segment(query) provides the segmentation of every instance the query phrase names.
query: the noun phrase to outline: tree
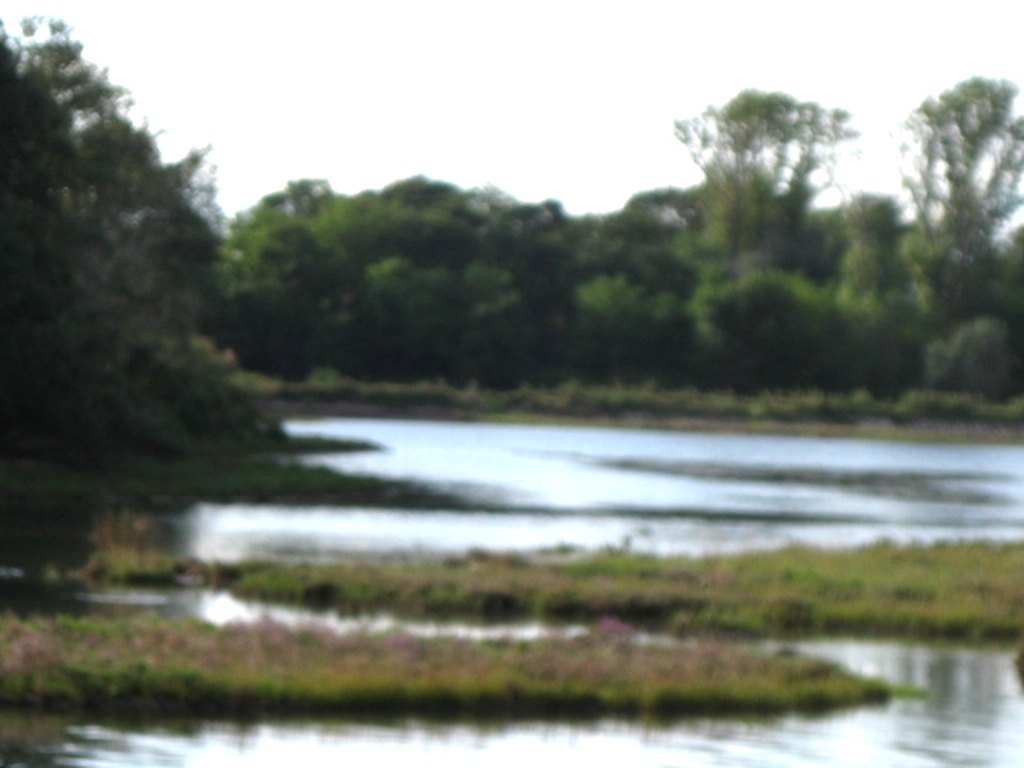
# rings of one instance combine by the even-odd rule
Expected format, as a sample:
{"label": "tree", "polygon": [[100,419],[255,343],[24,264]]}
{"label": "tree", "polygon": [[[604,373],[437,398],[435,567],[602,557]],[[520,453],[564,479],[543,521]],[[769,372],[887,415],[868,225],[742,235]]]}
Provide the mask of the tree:
{"label": "tree", "polygon": [[917,226],[923,240],[912,253],[935,296],[936,310],[951,324],[980,310],[989,297],[998,237],[1022,203],[1020,185],[1024,167],[1024,117],[1014,116],[1013,108],[1018,89],[1011,82],[974,78],[961,83],[936,98],[926,99],[907,121],[906,130],[904,182],[913,200]]}
{"label": "tree", "polygon": [[256,207],[257,210],[272,210],[286,215],[308,219],[314,218],[325,206],[336,198],[330,185],[326,180],[312,179],[301,179],[287,183],[285,190],[270,194],[265,196]]}
{"label": "tree", "polygon": [[852,364],[847,330],[841,316],[825,291],[799,276],[775,270],[760,270],[719,286],[704,286],[695,298],[704,351],[704,385],[727,387],[745,393],[776,389],[801,389],[816,388],[829,390],[850,388]]}
{"label": "tree", "polygon": [[475,380],[486,387],[510,388],[523,382],[529,369],[529,352],[523,332],[527,319],[524,314],[520,295],[509,270],[493,265],[478,261],[469,265],[462,274],[459,291],[465,305],[466,316],[463,323],[460,348],[458,353],[459,379],[463,381]]}
{"label": "tree", "polygon": [[842,258],[840,273],[841,289],[851,299],[879,299],[890,296],[905,296],[910,289],[910,273],[900,251],[901,241],[907,228],[901,220],[900,208],[893,198],[861,194],[841,209],[848,247]]}
{"label": "tree", "polygon": [[682,300],[666,290],[649,295],[642,287],[633,284],[622,274],[598,276],[577,286],[575,292],[574,311],[568,334],[569,360],[574,371],[589,379],[600,381],[657,379],[663,381],[675,380],[688,362],[692,332],[692,324]]}
{"label": "tree", "polygon": [[687,260],[678,247],[680,238],[694,237],[699,225],[698,199],[694,190],[661,189],[635,195],[621,211],[594,219],[592,228],[577,253],[581,281],[601,275],[622,275],[632,283],[650,292],[669,291],[681,299],[687,299],[696,285],[696,266]]}
{"label": "tree", "polygon": [[686,147],[693,161],[706,174],[707,226],[735,256],[765,247],[772,236],[793,238],[802,229],[804,216],[815,195],[830,182],[839,144],[854,137],[846,111],[824,108],[814,102],[801,102],[784,93],[767,93],[752,89],[743,91],[723,107],[709,107],[702,115],[676,122],[675,135]]}
{"label": "tree", "polygon": [[484,232],[485,240],[484,260],[509,272],[518,295],[525,321],[517,330],[527,351],[528,370],[524,371],[524,379],[537,381],[564,373],[555,370],[564,363],[565,350],[564,343],[566,326],[571,309],[575,275],[575,256],[579,249],[573,239],[576,230],[558,202],[549,200],[539,204],[518,204],[500,207],[491,217]]}
{"label": "tree", "polygon": [[0,26],[0,172],[0,380],[0,451],[18,453],[52,450],[64,418],[73,418],[83,402],[74,396],[66,409],[58,398],[75,392],[70,388],[78,374],[67,355],[75,346],[77,319],[74,311],[74,268],[67,251],[71,230],[59,200],[51,193],[73,159],[73,149],[67,135],[64,114],[49,92],[22,72],[20,51]]}
{"label": "tree", "polygon": [[212,199],[200,152],[172,165],[161,162],[153,134],[128,120],[126,94],[108,81],[104,72],[84,60],[66,24],[27,23],[24,38],[15,40],[0,33],[0,270],[0,451],[86,463],[124,450],[184,451],[193,438],[214,432],[247,431],[261,426],[254,409],[228,382],[228,362],[195,336],[203,288],[212,286],[212,267],[217,248]]}
{"label": "tree", "polygon": [[979,395],[992,399],[998,398],[1006,394],[1010,383],[1010,353],[1007,329],[1004,323],[989,317],[980,317],[961,325],[948,337],[935,340],[928,345],[925,355],[925,385],[929,388],[962,392]]}
{"label": "tree", "polygon": [[374,262],[366,269],[365,333],[373,348],[370,376],[383,379],[451,378],[456,368],[456,356],[465,324],[458,280],[447,268],[417,268],[405,257],[393,256]]}
{"label": "tree", "polygon": [[172,329],[185,335],[196,328],[203,296],[213,289],[213,269],[219,245],[220,213],[215,204],[212,177],[201,151],[193,151],[176,163],[163,163],[154,135],[145,127],[136,126],[127,115],[131,100],[125,90],[109,82],[106,72],[82,57],[82,45],[73,39],[66,23],[50,20],[25,23],[26,39],[18,46],[22,75],[44,89],[60,108],[65,136],[73,150],[73,161],[65,165],[60,179],[65,214],[75,223],[74,256],[81,300],[91,303],[95,312],[113,321],[118,329],[164,333]]}

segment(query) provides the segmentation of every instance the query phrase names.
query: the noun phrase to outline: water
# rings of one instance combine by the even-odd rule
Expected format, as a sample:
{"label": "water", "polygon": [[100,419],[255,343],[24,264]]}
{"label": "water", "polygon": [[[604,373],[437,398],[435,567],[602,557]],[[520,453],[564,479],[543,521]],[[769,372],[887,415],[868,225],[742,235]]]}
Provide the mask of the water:
{"label": "water", "polygon": [[316,456],[307,461],[343,470],[428,483],[468,498],[478,511],[305,507],[263,504],[199,504],[174,522],[179,554],[230,561],[246,559],[326,560],[355,555],[426,555],[478,548],[522,551],[562,545],[589,549],[624,545],[661,554],[698,554],[780,546],[791,542],[850,546],[884,538],[900,542],[966,539],[1018,539],[1024,536],[1024,447],[939,445],[819,438],[720,435],[610,429],[341,419],[290,423],[293,434],[356,437],[381,445],[382,451]]}
{"label": "water", "polygon": [[[1019,539],[1024,533],[1024,447],[928,445],[786,437],[702,435],[640,431],[361,420],[290,423],[291,432],[368,439],[384,447],[380,452],[310,457],[308,461],[353,471],[426,482],[475,500],[480,509],[421,510],[202,504],[162,517],[174,547],[184,554],[229,560],[257,557],[302,560],[358,556],[429,556],[474,548],[524,550],[562,545],[590,548],[608,546],[697,554],[800,542],[843,546],[876,540]],[[430,766],[550,764],[565,761],[655,766],[1015,766],[1024,752],[1024,703],[1011,652],[850,641],[806,644],[800,650],[840,661],[855,671],[926,689],[927,696],[818,717],[792,716],[761,720],[688,720],[657,726],[617,721],[574,723],[281,722],[121,721],[0,714],[0,766],[278,766],[287,761],[313,766],[392,760]],[[212,592],[67,594],[45,589],[38,580],[45,563],[80,564],[87,550],[88,517],[79,510],[33,510],[6,507],[0,545],[0,607],[24,610],[34,604],[77,613],[138,611],[199,616],[216,623],[268,614],[281,621],[317,620],[350,631],[351,620],[244,603]],[[383,631],[396,625],[390,617],[373,617],[357,628]],[[501,629],[519,637],[545,630],[533,626]],[[451,626],[415,626],[425,634],[453,631]]]}

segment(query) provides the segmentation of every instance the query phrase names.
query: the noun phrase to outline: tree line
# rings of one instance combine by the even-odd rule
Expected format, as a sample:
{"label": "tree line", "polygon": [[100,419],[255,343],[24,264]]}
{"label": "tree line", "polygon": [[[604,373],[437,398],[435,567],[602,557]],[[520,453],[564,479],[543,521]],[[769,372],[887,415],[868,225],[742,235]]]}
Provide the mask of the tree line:
{"label": "tree line", "polygon": [[204,437],[270,429],[231,384],[236,360],[247,369],[294,381],[334,373],[365,380],[441,380],[500,388],[567,381],[643,383],[751,392],[789,389],[862,390],[884,398],[921,386],[1000,398],[1024,391],[1024,229],[1012,230],[1024,167],[1024,120],[1013,114],[1013,84],[973,78],[924,103],[907,118],[904,172],[909,204],[890,196],[854,195],[832,209],[815,204],[832,182],[836,157],[856,140],[849,114],[781,94],[750,91],[676,124],[676,135],[705,178],[695,188],[640,191],[619,212],[570,217],[558,202],[522,203],[493,188],[468,190],[419,176],[356,195],[337,194],[325,181],[298,179],[225,224],[203,152],[165,163],[151,131],[129,119],[130,97],[84,56],[65,23],[29,21],[16,38],[0,28],[0,444],[4,453],[98,457],[119,451],[175,452]]}
{"label": "tree line", "polygon": [[222,293],[207,330],[249,369],[296,380],[325,369],[369,380],[441,379],[498,388],[566,380],[644,382],[750,392],[778,389],[865,390],[881,398],[922,387],[1000,397],[1024,391],[1024,230],[1008,230],[1021,203],[1020,183],[1024,165],[1024,120],[1012,112],[1017,90],[1010,82],[974,78],[920,104],[904,125],[904,176],[909,205],[894,196],[852,194],[839,207],[821,208],[814,203],[832,184],[836,158],[857,139],[848,112],[753,89],[676,125],[676,136],[705,177],[695,188],[642,191],[612,214],[569,217],[556,200],[525,205],[493,189],[463,190],[444,182],[417,177],[353,196],[337,194],[323,180],[294,181],[233,220],[218,265]]}

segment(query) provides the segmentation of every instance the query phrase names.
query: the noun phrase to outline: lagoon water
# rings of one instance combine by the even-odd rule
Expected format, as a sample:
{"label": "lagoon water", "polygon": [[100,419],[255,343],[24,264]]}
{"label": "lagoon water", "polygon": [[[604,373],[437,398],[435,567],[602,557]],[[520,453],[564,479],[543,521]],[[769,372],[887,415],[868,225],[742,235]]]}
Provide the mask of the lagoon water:
{"label": "lagoon water", "polygon": [[[623,546],[662,553],[704,553],[779,546],[793,541],[841,547],[884,538],[901,541],[1024,538],[1024,447],[932,445],[809,438],[717,435],[539,426],[478,425],[378,420],[326,420],[289,423],[290,432],[370,439],[381,451],[308,457],[307,461],[341,469],[421,482],[461,495],[469,503],[431,510],[202,504],[163,517],[172,545],[183,553],[226,560],[256,557],[302,560],[348,557],[428,557],[475,548],[521,550],[559,546],[584,547]],[[552,764],[565,761],[638,766],[1016,766],[1024,753],[1024,696],[1013,666],[1013,650],[984,650],[884,643],[832,641],[802,645],[799,650],[834,659],[856,671],[925,689],[925,697],[816,717],[791,716],[753,721],[693,719],[655,726],[617,721],[579,723],[269,722],[243,724],[211,721],[105,721],[0,714],[0,766],[278,766],[288,761],[310,766],[392,760],[427,766]],[[79,558],[83,551],[80,515],[8,511],[9,534],[0,545],[0,608],[23,610],[45,592],[36,583],[42,557]],[[211,621],[252,618],[272,609],[197,590],[169,595],[142,592],[47,596],[51,608],[78,612],[131,610],[201,617]],[[348,629],[352,622],[273,609],[278,620],[320,620]],[[388,629],[394,620],[375,616],[363,629]],[[535,626],[514,629],[523,637],[542,630]],[[438,627],[418,626],[413,631],[436,632]]]}
{"label": "lagoon water", "polygon": [[290,423],[294,434],[361,438],[382,447],[379,451],[311,457],[308,461],[341,470],[423,482],[472,500],[468,509],[411,510],[238,504],[199,504],[178,522],[177,543],[180,553],[231,561],[251,558],[324,559],[356,555],[428,555],[472,549],[529,550],[559,546],[585,547],[623,546],[665,554],[698,554],[780,546],[791,542],[848,546],[885,538],[901,542],[967,538],[1012,539],[1024,537],[1024,447],[944,445],[795,437],[747,436],[572,427],[473,424],[364,419],[341,419]]}

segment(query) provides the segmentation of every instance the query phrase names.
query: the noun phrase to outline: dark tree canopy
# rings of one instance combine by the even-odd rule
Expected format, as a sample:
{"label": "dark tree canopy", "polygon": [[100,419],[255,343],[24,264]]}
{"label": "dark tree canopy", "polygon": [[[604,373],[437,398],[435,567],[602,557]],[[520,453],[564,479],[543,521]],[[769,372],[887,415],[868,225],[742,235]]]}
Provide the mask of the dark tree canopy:
{"label": "dark tree canopy", "polygon": [[0,437],[4,453],[56,456],[72,461],[94,461],[121,450],[182,451],[192,439],[209,433],[257,428],[258,420],[248,404],[227,383],[228,363],[194,334],[214,288],[219,243],[202,156],[194,153],[178,163],[163,164],[152,134],[128,120],[126,95],[108,81],[104,72],[82,59],[82,49],[62,22],[27,24],[25,38],[0,37],[0,285]]}

